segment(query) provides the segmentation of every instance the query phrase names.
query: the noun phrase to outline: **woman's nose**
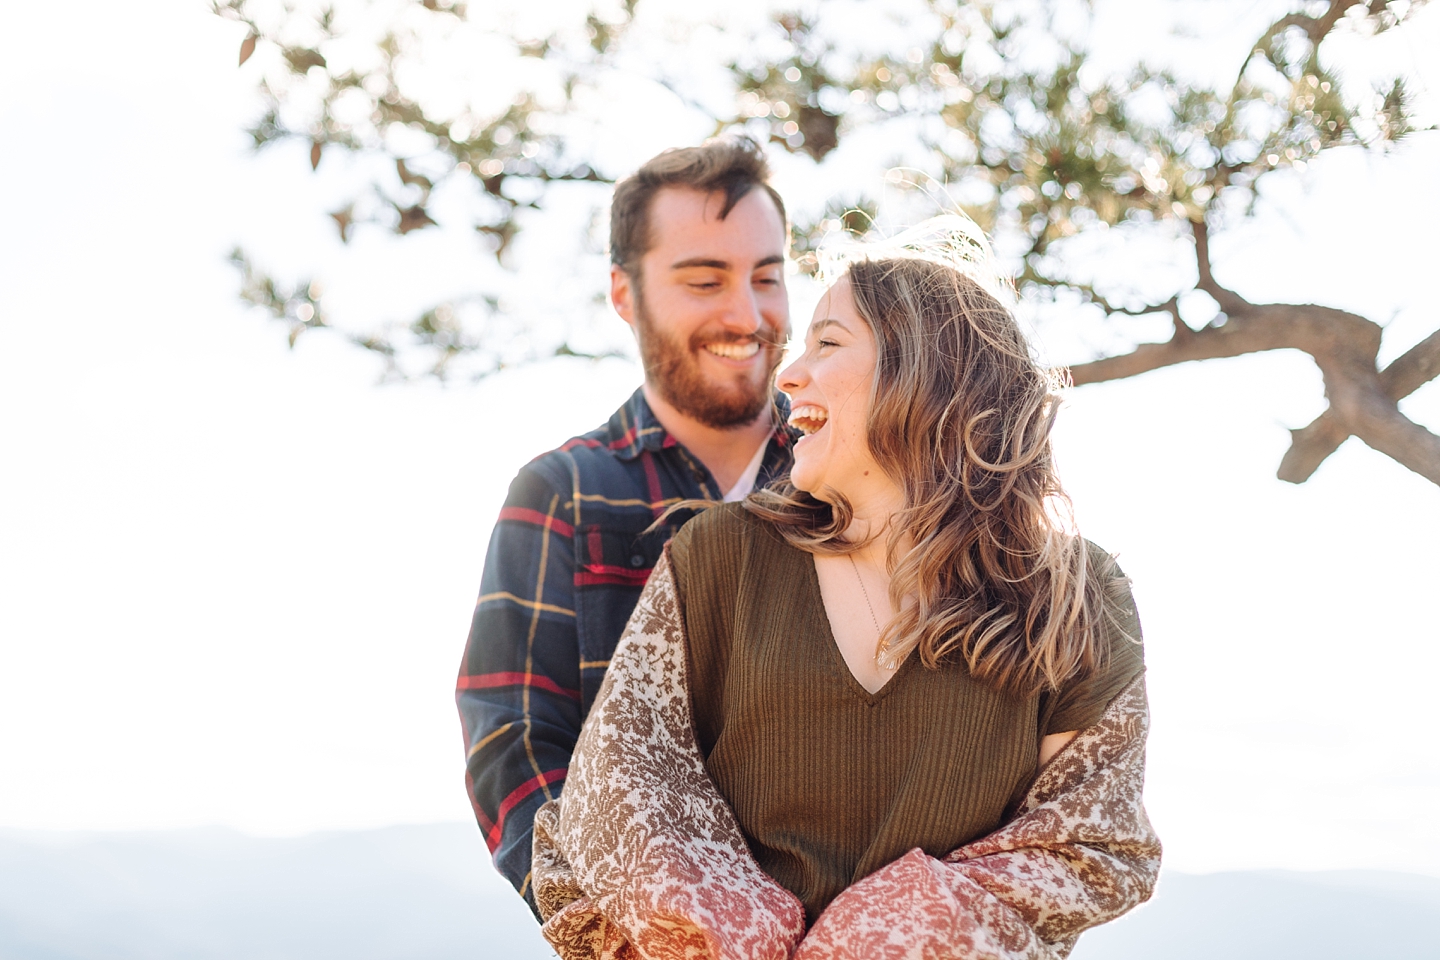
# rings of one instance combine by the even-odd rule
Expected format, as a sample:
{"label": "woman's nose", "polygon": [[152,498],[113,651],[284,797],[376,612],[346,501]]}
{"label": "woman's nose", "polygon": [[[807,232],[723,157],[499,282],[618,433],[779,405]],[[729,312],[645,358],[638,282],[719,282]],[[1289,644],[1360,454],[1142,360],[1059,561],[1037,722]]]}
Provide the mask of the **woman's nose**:
{"label": "woman's nose", "polygon": [[803,364],[803,358],[798,358],[777,372],[775,381],[777,389],[788,394],[793,393],[802,386],[805,378],[805,372]]}

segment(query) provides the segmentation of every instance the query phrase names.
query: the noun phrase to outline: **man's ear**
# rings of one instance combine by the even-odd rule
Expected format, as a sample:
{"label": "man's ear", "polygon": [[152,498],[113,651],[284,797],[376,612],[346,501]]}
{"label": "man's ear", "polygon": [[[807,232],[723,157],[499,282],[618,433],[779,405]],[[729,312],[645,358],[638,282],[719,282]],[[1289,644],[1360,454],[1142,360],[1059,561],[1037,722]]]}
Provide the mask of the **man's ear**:
{"label": "man's ear", "polygon": [[610,300],[617,314],[628,324],[634,327],[635,321],[636,278],[632,278],[629,273],[620,266],[612,264],[610,277],[611,281]]}

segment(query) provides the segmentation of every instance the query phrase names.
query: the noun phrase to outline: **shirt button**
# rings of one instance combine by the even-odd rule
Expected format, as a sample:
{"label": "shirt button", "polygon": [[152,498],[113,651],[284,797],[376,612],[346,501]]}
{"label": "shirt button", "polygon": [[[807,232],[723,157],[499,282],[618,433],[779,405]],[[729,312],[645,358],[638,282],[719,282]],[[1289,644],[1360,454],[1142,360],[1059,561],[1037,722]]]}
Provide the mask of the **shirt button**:
{"label": "shirt button", "polygon": [[639,568],[645,566],[646,562],[646,558],[642,555],[636,554],[631,556],[630,561],[630,565],[635,568]]}

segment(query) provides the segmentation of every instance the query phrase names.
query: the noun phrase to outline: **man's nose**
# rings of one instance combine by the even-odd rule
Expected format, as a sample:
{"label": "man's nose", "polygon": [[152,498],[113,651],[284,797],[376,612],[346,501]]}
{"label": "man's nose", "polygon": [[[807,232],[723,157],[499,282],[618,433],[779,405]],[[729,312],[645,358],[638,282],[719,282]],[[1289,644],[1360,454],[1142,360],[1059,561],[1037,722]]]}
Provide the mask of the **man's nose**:
{"label": "man's nose", "polygon": [[747,284],[737,285],[727,302],[722,321],[727,330],[741,334],[752,335],[761,330],[765,323],[756,294]]}

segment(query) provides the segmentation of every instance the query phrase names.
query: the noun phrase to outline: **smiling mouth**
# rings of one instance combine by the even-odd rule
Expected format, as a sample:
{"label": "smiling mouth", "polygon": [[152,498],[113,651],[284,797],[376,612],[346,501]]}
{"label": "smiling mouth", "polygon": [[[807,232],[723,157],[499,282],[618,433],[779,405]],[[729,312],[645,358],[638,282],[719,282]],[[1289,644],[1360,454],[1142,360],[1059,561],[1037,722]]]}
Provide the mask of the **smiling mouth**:
{"label": "smiling mouth", "polygon": [[746,360],[755,356],[760,351],[760,342],[753,340],[742,342],[709,343],[705,345],[704,349],[714,355],[732,360]]}
{"label": "smiling mouth", "polygon": [[808,436],[823,428],[828,420],[828,413],[821,407],[811,404],[803,404],[792,409],[788,421],[790,425]]}

